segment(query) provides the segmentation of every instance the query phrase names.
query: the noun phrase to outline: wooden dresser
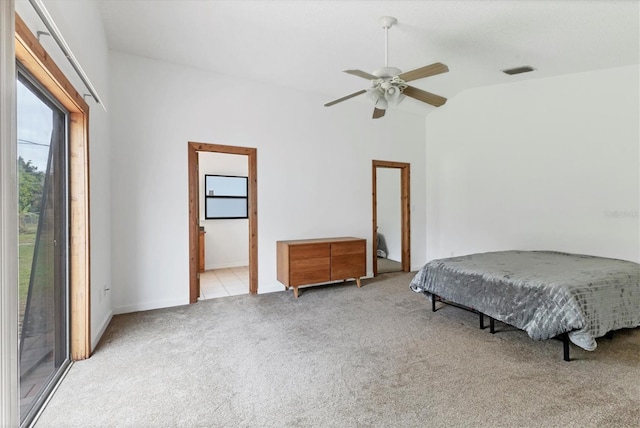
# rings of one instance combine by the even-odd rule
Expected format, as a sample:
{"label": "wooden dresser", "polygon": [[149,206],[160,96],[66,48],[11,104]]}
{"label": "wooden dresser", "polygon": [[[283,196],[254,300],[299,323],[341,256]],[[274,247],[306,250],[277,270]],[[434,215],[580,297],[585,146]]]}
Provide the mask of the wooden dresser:
{"label": "wooden dresser", "polygon": [[362,286],[359,278],[366,275],[366,240],[360,238],[343,237],[335,238],[277,241],[277,279],[285,285],[286,289],[293,288],[295,297],[298,298],[298,286],[355,278],[358,287]]}

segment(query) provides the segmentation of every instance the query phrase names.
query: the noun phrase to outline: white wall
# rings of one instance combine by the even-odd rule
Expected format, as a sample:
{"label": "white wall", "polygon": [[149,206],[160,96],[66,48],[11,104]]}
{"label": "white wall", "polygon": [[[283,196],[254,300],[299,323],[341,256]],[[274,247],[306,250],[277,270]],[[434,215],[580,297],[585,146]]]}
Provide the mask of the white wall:
{"label": "white wall", "polygon": [[371,106],[352,100],[330,108],[323,108],[327,98],[117,52],[112,52],[110,62],[113,112],[111,126],[113,144],[112,181],[112,199],[114,311],[125,312],[188,303],[188,224],[187,141],[195,141],[257,148],[258,198],[258,285],[277,285],[275,249],[276,240],[336,236],[354,236],[368,239],[368,272],[371,272],[371,159],[412,162],[412,198],[415,209],[412,215],[412,253],[418,267],[424,259],[425,173],[424,118],[391,110],[383,120],[371,120]]}
{"label": "white wall", "polygon": [[248,156],[207,152],[198,152],[199,161],[200,225],[205,228],[205,270],[249,265],[249,230],[248,219],[223,219],[209,220],[205,219],[204,196],[205,189],[204,182],[204,174],[223,175],[248,176]]}
{"label": "white wall", "polygon": [[[90,108],[89,130],[90,178],[90,210],[91,326],[92,348],[94,348],[111,318],[111,293],[104,290],[111,287],[111,273],[110,166],[110,146],[108,116],[103,107],[95,103],[90,97],[85,97]],[[73,53],[88,76],[106,106],[110,109],[108,78],[108,49],[100,15],[94,2],[76,2],[44,0],[43,2]],[[89,92],[85,87],[51,37],[44,36],[39,40],[79,93],[84,94]],[[27,1],[18,0],[15,8],[35,35],[37,31],[47,31]]]}
{"label": "white wall", "polygon": [[431,259],[475,252],[509,249],[548,249],[640,261],[639,228],[639,66],[626,67],[468,90],[426,118],[427,158],[427,258]]}
{"label": "white wall", "polygon": [[401,208],[401,170],[396,168],[377,168],[377,218],[378,232],[384,235],[388,250],[388,254],[387,258],[397,261],[401,261],[402,257]]}

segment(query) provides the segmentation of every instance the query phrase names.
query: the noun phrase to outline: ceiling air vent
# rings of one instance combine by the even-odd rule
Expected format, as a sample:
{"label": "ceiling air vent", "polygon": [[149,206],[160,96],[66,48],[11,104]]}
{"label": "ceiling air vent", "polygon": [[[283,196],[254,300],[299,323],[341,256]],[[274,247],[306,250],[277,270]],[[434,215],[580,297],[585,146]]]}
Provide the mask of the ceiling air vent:
{"label": "ceiling air vent", "polygon": [[502,70],[503,73],[511,75],[519,74],[534,71],[535,69],[530,66],[520,66],[522,67],[517,67],[515,68]]}

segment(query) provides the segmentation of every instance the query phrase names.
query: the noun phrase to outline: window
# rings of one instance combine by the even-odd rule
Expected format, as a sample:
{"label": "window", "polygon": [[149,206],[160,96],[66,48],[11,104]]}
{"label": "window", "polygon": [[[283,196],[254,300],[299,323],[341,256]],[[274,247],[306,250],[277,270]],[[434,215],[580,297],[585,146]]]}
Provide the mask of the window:
{"label": "window", "polygon": [[248,218],[248,177],[216,175],[205,175],[205,219],[237,219]]}

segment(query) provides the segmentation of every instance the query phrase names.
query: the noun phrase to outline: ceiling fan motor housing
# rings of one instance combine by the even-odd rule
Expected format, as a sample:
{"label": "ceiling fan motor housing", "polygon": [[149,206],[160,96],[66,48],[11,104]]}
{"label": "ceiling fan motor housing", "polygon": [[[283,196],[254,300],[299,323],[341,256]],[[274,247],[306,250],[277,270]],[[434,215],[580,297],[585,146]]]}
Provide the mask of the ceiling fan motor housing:
{"label": "ceiling fan motor housing", "polygon": [[402,73],[402,72],[399,68],[386,66],[376,70],[371,74],[380,78],[391,78],[398,75]]}

